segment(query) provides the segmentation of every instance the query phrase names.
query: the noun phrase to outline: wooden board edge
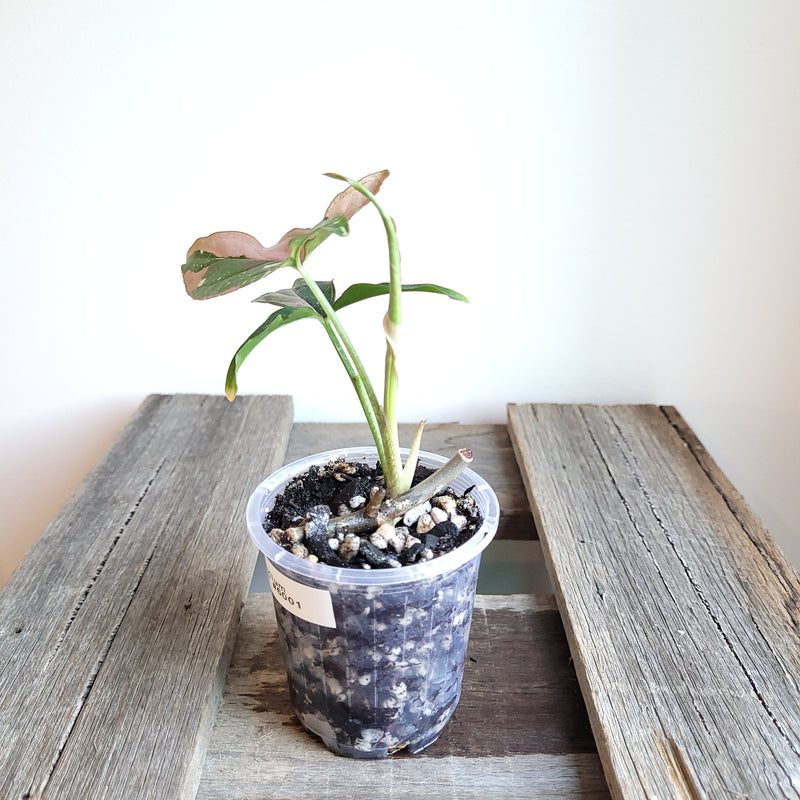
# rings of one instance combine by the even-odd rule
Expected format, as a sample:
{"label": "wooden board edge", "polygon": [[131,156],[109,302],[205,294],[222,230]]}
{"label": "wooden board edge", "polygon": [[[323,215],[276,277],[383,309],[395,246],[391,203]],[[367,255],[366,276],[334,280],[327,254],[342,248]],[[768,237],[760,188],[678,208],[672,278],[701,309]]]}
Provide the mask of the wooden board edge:
{"label": "wooden board edge", "polygon": [[708,478],[710,484],[723,500],[745,534],[773,574],[783,582],[786,575],[791,576],[795,582],[800,581],[800,570],[789,562],[778,545],[757,514],[753,511],[744,497],[727,477],[677,408],[669,405],[663,405],[658,407],[662,414],[695,459],[698,465]]}

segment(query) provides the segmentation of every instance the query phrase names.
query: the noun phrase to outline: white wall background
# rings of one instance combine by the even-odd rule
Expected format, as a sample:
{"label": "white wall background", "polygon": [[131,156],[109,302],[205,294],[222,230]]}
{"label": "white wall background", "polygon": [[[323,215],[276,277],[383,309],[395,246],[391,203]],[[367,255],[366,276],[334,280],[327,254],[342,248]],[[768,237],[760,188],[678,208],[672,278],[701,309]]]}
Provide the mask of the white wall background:
{"label": "white wall background", "polygon": [[[425,360],[428,341],[458,326],[458,370],[428,368],[402,385],[405,420],[504,422],[506,401],[656,402],[676,405],[792,558],[800,564],[800,543],[794,503],[800,478],[800,95],[800,5],[794,0],[614,0],[493,0],[246,2],[72,0],[5,0],[0,8],[0,333],[0,443],[0,584],[148,392],[219,392],[232,350],[265,317],[265,308],[246,302],[259,291],[196,303],[184,294],[178,269],[193,238],[226,227],[247,230],[269,244],[290,227],[316,223],[338,186],[320,173],[339,170],[355,177],[383,167],[393,171],[381,198],[399,223],[406,281],[435,281],[458,288],[474,301],[467,307],[439,298],[408,296],[405,320],[428,314],[427,331],[404,329],[408,363]],[[326,355],[327,385],[320,388],[282,349],[292,336],[278,336],[242,370],[243,392],[294,394],[297,420],[354,420],[360,413],[346,380]],[[319,278],[383,280],[384,263],[377,217],[366,209],[354,221],[354,236],[327,244],[310,263]],[[371,362],[379,364],[381,302],[348,316]],[[296,326],[304,347],[327,346],[315,325]]]}

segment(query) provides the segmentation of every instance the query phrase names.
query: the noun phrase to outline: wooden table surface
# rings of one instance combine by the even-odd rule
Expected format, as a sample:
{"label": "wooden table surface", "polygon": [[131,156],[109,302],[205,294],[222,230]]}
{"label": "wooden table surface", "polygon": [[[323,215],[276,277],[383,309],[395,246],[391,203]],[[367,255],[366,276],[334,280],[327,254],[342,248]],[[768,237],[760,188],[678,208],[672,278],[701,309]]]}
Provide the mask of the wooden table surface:
{"label": "wooden table surface", "polygon": [[674,409],[651,406],[510,406],[508,426],[430,425],[425,449],[448,453],[464,444],[474,449],[476,469],[493,484],[502,505],[501,538],[541,538],[555,596],[478,596],[462,700],[443,737],[418,756],[363,763],[335,757],[300,729],[290,710],[269,594],[248,593],[256,555],[244,531],[243,509],[251,489],[279,464],[309,452],[368,442],[365,426],[292,425],[290,398],[244,397],[233,403],[210,396],[155,396],[148,398],[116,443],[45,532],[0,595],[0,798],[231,798],[436,797],[635,798],[800,797],[800,581],[765,531]]}

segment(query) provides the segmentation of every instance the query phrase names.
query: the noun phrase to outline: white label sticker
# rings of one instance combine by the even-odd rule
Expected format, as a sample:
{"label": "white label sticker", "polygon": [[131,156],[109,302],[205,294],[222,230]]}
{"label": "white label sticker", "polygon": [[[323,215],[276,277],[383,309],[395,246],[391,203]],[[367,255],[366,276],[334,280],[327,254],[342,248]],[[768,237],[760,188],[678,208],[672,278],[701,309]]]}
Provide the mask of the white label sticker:
{"label": "white label sticker", "polygon": [[272,594],[282,606],[293,614],[309,622],[322,626],[336,628],[331,596],[328,591],[307,586],[285,576],[272,566],[266,558],[267,568]]}

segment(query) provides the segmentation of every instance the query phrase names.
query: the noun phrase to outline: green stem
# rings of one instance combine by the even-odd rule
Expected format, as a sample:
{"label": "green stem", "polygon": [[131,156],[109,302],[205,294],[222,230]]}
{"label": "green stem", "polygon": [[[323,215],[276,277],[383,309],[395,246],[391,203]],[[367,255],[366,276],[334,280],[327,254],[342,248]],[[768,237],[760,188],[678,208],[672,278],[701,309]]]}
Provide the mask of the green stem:
{"label": "green stem", "polygon": [[296,268],[325,313],[325,327],[334,346],[352,381],[371,431],[385,474],[387,470],[387,461],[391,460],[386,445],[387,434],[386,421],[375,392],[360,358],[335,311],[318,285],[299,262]]}
{"label": "green stem", "polygon": [[390,290],[387,317],[387,342],[385,362],[384,407],[388,426],[399,448],[399,443],[397,423],[397,402],[398,386],[397,353],[399,328],[402,320],[401,309],[402,285],[400,266],[400,255],[393,221],[378,207],[384,222],[389,248],[390,272]]}
{"label": "green stem", "polygon": [[380,424],[375,414],[369,399],[369,393],[366,389],[361,375],[351,361],[346,349],[344,348],[330,319],[325,318],[321,321],[337,353],[349,376],[360,401],[367,422],[378,452],[378,457],[383,465],[385,458],[385,452]]}
{"label": "green stem", "polygon": [[375,206],[383,222],[388,243],[390,267],[390,282],[389,305],[384,324],[387,342],[385,361],[383,416],[385,420],[385,443],[387,461],[383,465],[389,491],[393,496],[409,489],[405,484],[399,450],[399,436],[397,414],[398,379],[397,364],[397,352],[399,327],[401,323],[401,311],[402,283],[400,265],[400,254],[394,222],[377,201],[374,194],[359,182],[343,176],[331,175],[347,182],[355,188]]}

